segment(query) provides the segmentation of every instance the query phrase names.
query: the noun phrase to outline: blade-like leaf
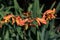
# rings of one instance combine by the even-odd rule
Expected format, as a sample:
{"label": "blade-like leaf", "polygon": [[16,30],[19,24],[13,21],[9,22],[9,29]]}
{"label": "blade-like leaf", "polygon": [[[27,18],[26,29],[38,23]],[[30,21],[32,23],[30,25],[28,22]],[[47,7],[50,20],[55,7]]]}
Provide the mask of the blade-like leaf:
{"label": "blade-like leaf", "polygon": [[4,40],[9,40],[9,31],[7,30],[5,35]]}
{"label": "blade-like leaf", "polygon": [[29,4],[28,11],[29,12],[31,12],[32,6],[32,4]]}
{"label": "blade-like leaf", "polygon": [[39,13],[38,9],[39,11],[39,0],[34,0],[33,6],[32,9],[32,16],[34,17],[38,16],[38,11]]}
{"label": "blade-like leaf", "polygon": [[23,10],[19,7],[17,0],[14,0],[14,6],[16,15],[17,15],[17,11],[19,12],[18,16],[19,15],[23,16],[22,15],[21,11]]}
{"label": "blade-like leaf", "polygon": [[39,11],[38,14],[39,12],[38,17],[42,18],[40,17],[42,17],[42,13],[44,6],[44,4],[43,4],[40,9],[41,10],[37,10]]}
{"label": "blade-like leaf", "polygon": [[2,5],[1,3],[2,8],[1,6],[0,11],[2,11],[4,7],[3,3]]}
{"label": "blade-like leaf", "polygon": [[23,33],[21,29],[21,27],[17,27],[16,30],[17,28],[18,36],[19,34],[22,39],[23,39]]}
{"label": "blade-like leaf", "polygon": [[50,8],[51,9],[55,6],[56,2],[57,1],[54,1]]}
{"label": "blade-like leaf", "polygon": [[56,14],[60,9],[60,2],[59,2],[56,8]]}

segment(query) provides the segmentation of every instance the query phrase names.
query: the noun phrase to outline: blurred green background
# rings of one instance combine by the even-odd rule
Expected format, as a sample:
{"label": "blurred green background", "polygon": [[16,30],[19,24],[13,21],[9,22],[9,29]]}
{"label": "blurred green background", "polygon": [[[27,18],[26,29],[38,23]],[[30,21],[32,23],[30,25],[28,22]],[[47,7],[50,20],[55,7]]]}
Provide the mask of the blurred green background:
{"label": "blurred green background", "polygon": [[[56,4],[55,5],[54,8],[56,8],[59,2],[60,3],[60,0],[39,0],[40,1],[40,7],[42,4],[45,4],[44,8],[43,8],[44,9],[43,12],[50,8],[51,5],[52,5],[53,2],[56,1]],[[29,3],[33,3],[34,0],[17,0],[17,1],[20,7],[25,10],[24,11],[26,12],[29,5]],[[0,4],[3,4],[6,7],[6,6],[12,6],[12,5],[15,5],[13,4],[13,0],[0,0]],[[59,21],[60,20],[60,9],[59,9],[59,11],[57,11],[57,17],[55,21],[55,26],[58,26],[60,24],[60,21]],[[14,11],[14,9],[11,9],[12,11]],[[1,5],[0,5],[1,8]],[[60,8],[60,7],[59,7]]]}
{"label": "blurred green background", "polygon": [[[27,39],[31,40],[32,39],[33,40],[33,39],[36,40],[37,39],[39,40],[41,38],[41,40],[44,40],[44,37],[45,37],[45,40],[56,40],[57,39],[60,40],[60,32],[58,32],[58,30],[60,31],[60,28],[59,28],[60,26],[59,26],[60,25],[60,1],[59,0],[39,0],[39,5],[37,5],[41,7],[42,12],[45,12],[47,10],[50,9],[51,6],[54,2],[56,2],[53,8],[56,8],[57,6],[56,13],[57,13],[57,18],[55,19],[55,24],[54,21],[51,21],[48,23],[48,25],[42,25],[42,27],[34,28],[34,27],[29,28],[27,31],[23,31],[23,30],[21,30],[21,27],[19,27],[15,25],[12,25],[9,23],[10,25],[7,24],[5,26],[3,25],[3,28],[2,29],[0,29],[1,30],[0,32],[2,33],[0,33],[1,36],[0,36],[0,38],[2,38],[2,40],[4,40],[5,39],[6,40],[6,39],[8,40],[19,40],[19,39],[22,40],[23,37],[23,35],[26,36]],[[33,1],[34,1],[34,0],[18,0],[16,1],[16,0],[0,0],[0,9],[2,7],[2,11],[0,10],[1,13],[0,14],[4,12],[10,12],[11,11],[14,15],[16,13],[18,14],[18,13],[21,13],[21,9],[18,8],[22,8],[24,11],[23,12],[27,12],[30,3],[31,4],[34,3]],[[10,10],[9,9],[11,6],[14,6],[14,8],[12,8]],[[34,4],[35,8],[38,7],[36,6]],[[36,10],[33,10],[34,13]],[[16,5],[18,3],[19,4],[19,6],[18,5]],[[27,35],[24,34],[25,32]],[[35,0],[35,3],[36,3],[36,0]],[[43,4],[45,4],[45,6]],[[43,8],[43,6],[45,7]],[[17,13],[17,11],[19,12]],[[56,25],[54,26],[54,24]],[[40,34],[40,32],[42,33]],[[16,2],[18,2],[16,3]],[[16,4],[14,5],[14,4]],[[34,9],[34,7],[33,8]],[[51,25],[51,24],[53,24]],[[48,25],[50,25],[48,26]],[[57,27],[55,28],[55,27]],[[9,37],[11,37],[9,38]],[[41,37],[39,38],[39,37]],[[42,6],[43,5],[43,6]],[[58,5],[59,5],[59,6]],[[3,7],[2,7],[3,6]],[[58,6],[58,7],[57,7]],[[7,7],[7,8],[6,8]],[[43,10],[42,9],[43,9]],[[9,10],[9,11],[8,10]],[[15,11],[16,11],[16,12]],[[35,16],[35,15],[34,15]],[[34,22],[35,23],[35,22]],[[2,34],[2,35],[1,35]],[[8,39],[7,39],[8,38]]]}

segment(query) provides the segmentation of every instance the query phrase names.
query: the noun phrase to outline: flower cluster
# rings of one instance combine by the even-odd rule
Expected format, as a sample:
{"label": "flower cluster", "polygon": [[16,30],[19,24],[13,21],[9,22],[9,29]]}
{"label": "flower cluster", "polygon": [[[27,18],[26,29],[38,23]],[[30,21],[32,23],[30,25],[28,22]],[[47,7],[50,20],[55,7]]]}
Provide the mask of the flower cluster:
{"label": "flower cluster", "polygon": [[[51,20],[55,18],[55,10],[56,12],[55,8],[52,10],[50,10],[50,9],[44,12],[42,18],[37,17],[32,19],[33,18],[30,18],[31,13],[29,12],[22,14],[27,17],[24,19],[23,20],[21,16],[14,16],[13,14],[9,14],[3,17],[3,20],[0,21],[1,24],[7,23],[11,20],[9,19],[12,19],[12,26],[15,22],[18,26],[25,26],[26,24],[32,26],[33,24],[31,23],[35,20],[38,24],[40,27],[42,23],[43,24],[47,24],[46,20],[47,22],[47,20]],[[1,28],[1,27],[0,26],[0,28]]]}

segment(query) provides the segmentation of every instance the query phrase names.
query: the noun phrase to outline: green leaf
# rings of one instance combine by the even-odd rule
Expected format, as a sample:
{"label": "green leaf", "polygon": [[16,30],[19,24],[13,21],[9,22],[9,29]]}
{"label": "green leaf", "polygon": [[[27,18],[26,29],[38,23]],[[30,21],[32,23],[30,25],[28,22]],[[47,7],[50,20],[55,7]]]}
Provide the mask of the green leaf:
{"label": "green leaf", "polygon": [[19,34],[22,39],[23,39],[23,30],[22,32],[21,27],[17,27],[16,29],[18,33],[18,36]]}
{"label": "green leaf", "polygon": [[31,31],[32,31],[35,36],[36,34],[36,27],[31,27]]}
{"label": "green leaf", "polygon": [[1,6],[0,11],[2,11],[4,7],[3,3],[2,5],[1,3],[2,8]]}
{"label": "green leaf", "polygon": [[33,6],[32,9],[32,15],[34,18],[38,16],[38,11],[39,13],[38,9],[39,11],[39,0],[34,0]]}
{"label": "green leaf", "polygon": [[37,10],[39,11],[38,14],[39,12],[38,17],[42,18],[40,17],[42,17],[42,13],[44,6],[44,4],[43,4],[40,9],[41,10]]}
{"label": "green leaf", "polygon": [[4,35],[4,40],[9,40],[9,31],[7,29],[5,36]]}
{"label": "green leaf", "polygon": [[46,39],[44,38],[46,29],[46,27],[45,29],[46,25],[43,25],[41,36],[41,40],[42,40]]}
{"label": "green leaf", "polygon": [[[24,10],[20,8],[17,1],[18,0],[14,0],[14,6],[16,15],[18,15],[22,16],[22,12]],[[19,14],[16,13],[19,12]]]}
{"label": "green leaf", "polygon": [[12,7],[13,9],[13,6],[8,6],[10,7],[6,7],[6,11],[4,12],[9,12]]}
{"label": "green leaf", "polygon": [[28,11],[29,12],[31,12],[32,8],[32,4],[29,4]]}
{"label": "green leaf", "polygon": [[56,2],[57,1],[54,1],[50,8],[51,9],[55,6]]}
{"label": "green leaf", "polygon": [[56,8],[56,14],[60,9],[60,2],[59,2]]}
{"label": "green leaf", "polygon": [[20,40],[18,34],[16,37],[16,40]]}
{"label": "green leaf", "polygon": [[50,24],[50,30],[53,30],[55,26],[54,25],[54,21],[56,20],[52,19],[49,24]]}
{"label": "green leaf", "polygon": [[28,38],[27,39],[29,40],[33,40],[31,36],[31,30],[28,30]]}
{"label": "green leaf", "polygon": [[54,31],[49,31],[50,38],[54,38],[56,35]]}
{"label": "green leaf", "polygon": [[10,40],[13,40],[13,38],[10,38]]}
{"label": "green leaf", "polygon": [[45,40],[48,40],[49,38],[49,31],[46,31],[45,36]]}
{"label": "green leaf", "polygon": [[37,40],[41,40],[41,33],[38,29],[37,32]]}

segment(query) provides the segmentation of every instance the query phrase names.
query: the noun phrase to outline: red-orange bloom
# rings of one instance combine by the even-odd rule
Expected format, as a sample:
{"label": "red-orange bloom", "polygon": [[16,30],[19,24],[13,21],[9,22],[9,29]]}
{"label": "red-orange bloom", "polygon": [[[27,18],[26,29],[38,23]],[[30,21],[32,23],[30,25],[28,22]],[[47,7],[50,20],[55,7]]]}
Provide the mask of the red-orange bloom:
{"label": "red-orange bloom", "polygon": [[17,25],[21,26],[25,25],[25,23],[29,20],[27,19],[22,20],[20,16],[19,15],[18,17],[17,15],[16,20]]}
{"label": "red-orange bloom", "polygon": [[1,20],[0,23],[3,24],[5,23],[5,20]]}
{"label": "red-orange bloom", "polygon": [[2,24],[0,22],[0,28],[2,28]]}
{"label": "red-orange bloom", "polygon": [[16,23],[15,22],[15,18],[13,16],[12,18],[12,24]]}
{"label": "red-orange bloom", "polygon": [[33,22],[33,19],[29,18],[26,18],[29,20],[26,22],[31,23]]}
{"label": "red-orange bloom", "polygon": [[51,19],[55,18],[55,14],[54,16],[56,9],[55,11],[55,7],[53,10],[48,10],[44,12],[43,17],[44,18],[47,20],[51,20]]}
{"label": "red-orange bloom", "polygon": [[32,12],[25,12],[27,13],[23,13],[26,17],[30,17],[31,13]]}
{"label": "red-orange bloom", "polygon": [[2,28],[2,24],[6,23],[5,22],[3,19],[1,22],[0,20],[0,28]]}
{"label": "red-orange bloom", "polygon": [[4,22],[8,22],[10,19],[11,18],[15,16],[12,14],[8,15],[3,17],[5,18],[2,18],[6,21]]}
{"label": "red-orange bloom", "polygon": [[43,18],[36,18],[36,20],[39,26],[40,25],[42,24],[40,23],[45,24],[46,24],[46,20]]}

